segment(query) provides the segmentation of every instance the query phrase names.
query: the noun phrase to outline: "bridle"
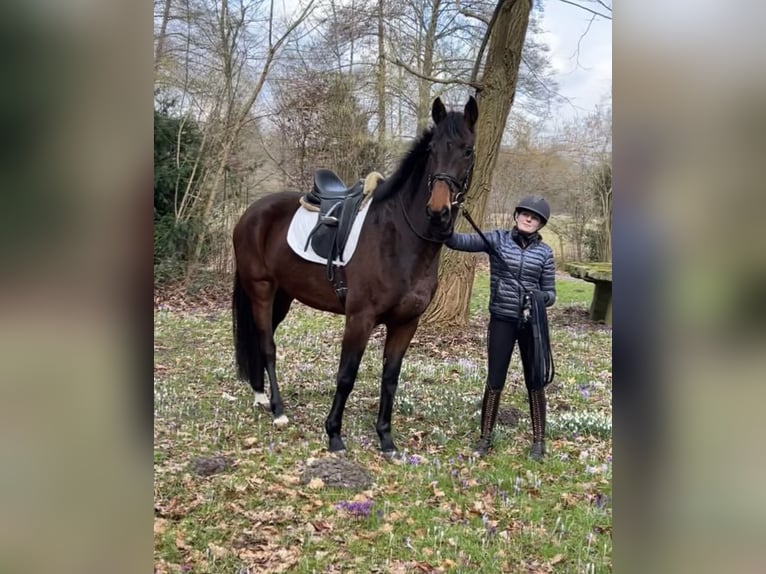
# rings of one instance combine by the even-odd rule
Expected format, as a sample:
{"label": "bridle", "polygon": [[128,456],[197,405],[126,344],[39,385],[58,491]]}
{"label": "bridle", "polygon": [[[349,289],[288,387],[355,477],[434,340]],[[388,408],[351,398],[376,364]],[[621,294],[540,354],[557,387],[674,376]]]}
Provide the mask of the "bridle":
{"label": "bridle", "polygon": [[428,175],[428,189],[430,194],[432,190],[434,183],[440,180],[446,182],[450,189],[451,201],[451,207],[460,206],[464,201],[471,182],[475,159],[475,155],[471,147],[471,159],[462,182],[450,174],[439,172]]}
{"label": "bridle", "polygon": [[[432,192],[434,183],[440,180],[446,182],[450,190],[450,204],[452,208],[461,206],[465,200],[465,196],[470,186],[475,160],[475,155],[471,147],[471,159],[462,181],[447,173],[440,172],[429,174],[427,181],[429,194]],[[399,200],[402,211],[406,221],[411,231],[420,239],[429,242],[443,244],[447,239],[435,239],[424,236],[415,229],[404,206],[401,194],[399,194]]]}

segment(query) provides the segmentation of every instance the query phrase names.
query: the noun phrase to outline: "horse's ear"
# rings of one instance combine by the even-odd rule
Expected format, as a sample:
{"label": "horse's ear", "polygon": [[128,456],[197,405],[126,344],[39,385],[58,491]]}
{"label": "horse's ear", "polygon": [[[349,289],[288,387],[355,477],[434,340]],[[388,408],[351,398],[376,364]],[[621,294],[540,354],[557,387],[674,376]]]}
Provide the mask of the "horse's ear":
{"label": "horse's ear", "polygon": [[470,131],[473,131],[478,117],[478,106],[476,101],[473,96],[469,96],[469,99],[465,106],[464,111],[464,118],[466,125]]}
{"label": "horse's ear", "polygon": [[438,96],[433,102],[431,115],[433,120],[435,124],[439,123],[446,117],[447,113],[446,109],[444,105]]}

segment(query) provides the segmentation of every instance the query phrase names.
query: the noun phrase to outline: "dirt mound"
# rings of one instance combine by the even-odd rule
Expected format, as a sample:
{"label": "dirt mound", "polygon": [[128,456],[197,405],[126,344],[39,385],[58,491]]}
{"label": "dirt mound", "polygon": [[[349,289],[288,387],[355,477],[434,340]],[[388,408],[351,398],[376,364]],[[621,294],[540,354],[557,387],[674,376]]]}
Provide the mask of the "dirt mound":
{"label": "dirt mound", "polygon": [[360,490],[369,488],[373,481],[366,469],[343,456],[329,456],[324,458],[310,461],[301,474],[301,483],[307,484],[316,479],[321,479],[326,487]]}

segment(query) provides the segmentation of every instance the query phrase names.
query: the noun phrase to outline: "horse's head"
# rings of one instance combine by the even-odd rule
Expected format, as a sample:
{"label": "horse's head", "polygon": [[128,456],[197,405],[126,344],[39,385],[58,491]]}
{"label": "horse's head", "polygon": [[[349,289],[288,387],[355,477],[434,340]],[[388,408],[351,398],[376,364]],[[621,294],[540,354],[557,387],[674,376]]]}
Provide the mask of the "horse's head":
{"label": "horse's head", "polygon": [[433,224],[445,231],[451,231],[459,205],[462,203],[470,185],[474,162],[475,125],[478,115],[478,107],[475,99],[470,97],[464,108],[463,113],[453,112],[448,113],[439,97],[435,99],[432,108],[432,118],[435,123],[429,149],[428,177],[429,199],[425,211]]}

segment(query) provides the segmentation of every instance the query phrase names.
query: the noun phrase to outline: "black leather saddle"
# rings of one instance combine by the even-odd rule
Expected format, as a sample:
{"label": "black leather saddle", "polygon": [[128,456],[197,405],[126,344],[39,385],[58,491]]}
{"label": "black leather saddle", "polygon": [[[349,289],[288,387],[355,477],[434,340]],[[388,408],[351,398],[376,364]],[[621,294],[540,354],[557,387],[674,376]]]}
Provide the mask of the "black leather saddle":
{"label": "black leather saddle", "polygon": [[361,180],[348,189],[345,184],[334,172],[328,169],[318,169],[314,176],[314,184],[312,190],[303,196],[304,202],[319,208],[319,215],[317,223],[308,236],[304,249],[308,249],[309,241],[315,253],[328,260],[328,278],[333,279],[333,260],[338,259],[342,260],[343,251],[347,242],[352,225],[360,205],[364,198],[364,182]]}

